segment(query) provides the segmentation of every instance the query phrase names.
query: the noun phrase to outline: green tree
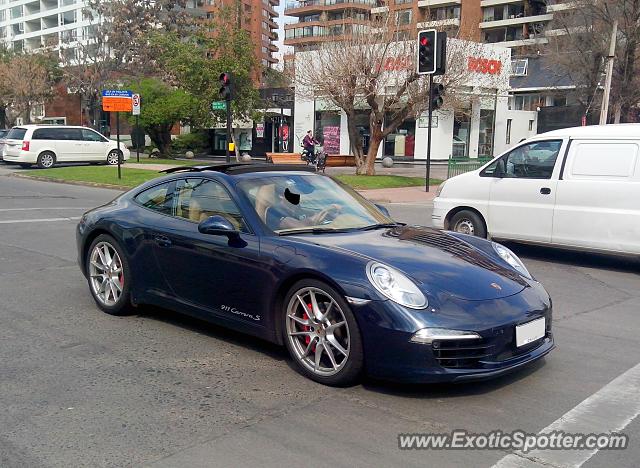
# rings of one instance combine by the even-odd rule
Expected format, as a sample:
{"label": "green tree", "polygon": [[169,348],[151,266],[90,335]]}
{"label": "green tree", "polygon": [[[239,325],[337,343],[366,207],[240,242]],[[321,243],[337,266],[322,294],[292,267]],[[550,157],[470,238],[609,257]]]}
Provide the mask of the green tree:
{"label": "green tree", "polygon": [[[144,129],[163,156],[171,156],[171,130],[175,124],[184,121],[190,121],[197,105],[197,101],[190,93],[167,84],[157,78],[143,78],[128,83],[128,88],[141,95],[142,99],[141,112],[139,119],[140,126]],[[131,116],[129,119],[132,124],[135,118]]]}

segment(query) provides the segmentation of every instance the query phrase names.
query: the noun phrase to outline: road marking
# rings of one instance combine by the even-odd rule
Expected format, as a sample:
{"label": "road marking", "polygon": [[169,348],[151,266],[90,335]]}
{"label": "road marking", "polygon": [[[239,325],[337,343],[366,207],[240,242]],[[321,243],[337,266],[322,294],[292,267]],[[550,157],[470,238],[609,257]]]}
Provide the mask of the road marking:
{"label": "road marking", "polygon": [[67,217],[53,218],[31,219],[9,220],[4,220],[0,221],[0,224],[12,224],[25,223],[48,222],[69,221],[78,220],[82,218],[78,216],[79,217]]}
{"label": "road marking", "polygon": [[[539,434],[560,431],[567,433],[597,433],[620,432],[628,426],[640,413],[640,363],[615,379],[548,426],[541,430]],[[504,457],[495,464],[494,468],[572,467],[580,467],[597,453],[598,449],[591,450],[535,450],[525,454],[520,453],[510,454]]]}
{"label": "road marking", "polygon": [[74,210],[72,209],[85,210],[89,208],[84,207],[49,207],[35,208],[31,207],[29,208],[0,208],[0,212],[26,211],[52,210]]}

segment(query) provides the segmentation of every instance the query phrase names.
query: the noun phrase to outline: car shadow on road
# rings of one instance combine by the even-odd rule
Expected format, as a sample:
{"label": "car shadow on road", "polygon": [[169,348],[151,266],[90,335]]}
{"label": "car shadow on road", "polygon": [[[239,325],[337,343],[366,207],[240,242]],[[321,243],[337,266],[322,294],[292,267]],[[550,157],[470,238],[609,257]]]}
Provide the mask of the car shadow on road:
{"label": "car shadow on road", "polygon": [[580,267],[639,274],[640,272],[640,257],[620,256],[570,250],[509,242],[503,242],[521,258],[551,263],[564,264]]}

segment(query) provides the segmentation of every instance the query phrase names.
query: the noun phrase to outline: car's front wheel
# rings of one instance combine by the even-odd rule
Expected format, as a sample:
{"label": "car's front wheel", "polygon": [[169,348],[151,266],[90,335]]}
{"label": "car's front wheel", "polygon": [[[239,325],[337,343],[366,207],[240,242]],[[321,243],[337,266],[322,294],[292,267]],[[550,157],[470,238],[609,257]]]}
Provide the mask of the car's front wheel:
{"label": "car's front wheel", "polygon": [[346,386],[354,383],[362,372],[364,359],[361,335],[355,318],[344,298],[332,288],[323,282],[309,279],[297,282],[291,289],[285,298],[283,315],[284,323],[283,329],[285,342],[288,350],[301,373],[320,383],[335,386]]}
{"label": "car's front wheel", "polygon": [[117,165],[120,156],[120,152],[118,150],[114,149],[109,152],[107,156],[107,164],[112,165]]}
{"label": "car's front wheel", "polygon": [[475,212],[468,210],[463,210],[453,215],[449,224],[450,224],[450,230],[452,231],[484,238],[487,238],[487,231],[483,219]]}
{"label": "car's front wheel", "polygon": [[88,281],[91,293],[96,303],[104,312],[114,315],[125,315],[131,311],[130,292],[131,277],[129,265],[126,256],[119,245],[111,236],[102,234],[98,236],[90,245],[86,261],[86,268]]}

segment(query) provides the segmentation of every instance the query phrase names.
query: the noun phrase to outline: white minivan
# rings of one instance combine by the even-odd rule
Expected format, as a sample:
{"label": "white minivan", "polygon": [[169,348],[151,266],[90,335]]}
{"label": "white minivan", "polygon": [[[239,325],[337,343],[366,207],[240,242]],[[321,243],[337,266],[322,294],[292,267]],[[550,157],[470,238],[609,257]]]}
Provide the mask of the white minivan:
{"label": "white minivan", "polygon": [[570,128],[541,134],[522,143],[477,170],[454,177],[442,184],[434,201],[433,221],[436,227],[493,239],[520,241],[612,253],[640,255],[640,123]]}
{"label": "white minivan", "polygon": [[[3,156],[4,162],[29,166],[35,164],[39,167],[45,169],[53,166],[57,163],[74,162],[85,162],[104,163],[113,165],[118,163],[118,151],[116,142],[107,138],[90,128],[75,126],[31,125],[23,125],[12,128],[6,136]],[[129,151],[121,141],[120,148],[124,160],[129,159],[130,155]]]}

